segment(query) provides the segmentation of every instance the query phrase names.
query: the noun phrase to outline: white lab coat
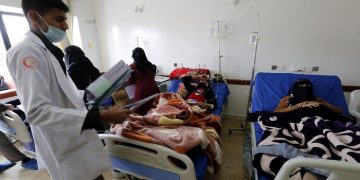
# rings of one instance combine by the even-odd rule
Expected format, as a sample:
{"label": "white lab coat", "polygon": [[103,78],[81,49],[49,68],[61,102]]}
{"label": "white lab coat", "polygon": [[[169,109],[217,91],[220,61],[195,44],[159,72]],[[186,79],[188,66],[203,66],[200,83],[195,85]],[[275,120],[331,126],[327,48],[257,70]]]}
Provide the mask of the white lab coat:
{"label": "white lab coat", "polygon": [[33,133],[39,168],[46,167],[48,170],[52,179],[59,180],[90,180],[94,179],[105,171],[111,168],[111,164],[102,144],[94,130],[81,130],[88,111],[86,109],[82,99],[78,96],[74,85],[68,76],[66,76],[57,60],[38,37],[33,32],[28,32],[27,36],[24,40],[8,51],[7,56],[7,64],[12,77],[15,82],[17,92],[20,100],[24,108]]}

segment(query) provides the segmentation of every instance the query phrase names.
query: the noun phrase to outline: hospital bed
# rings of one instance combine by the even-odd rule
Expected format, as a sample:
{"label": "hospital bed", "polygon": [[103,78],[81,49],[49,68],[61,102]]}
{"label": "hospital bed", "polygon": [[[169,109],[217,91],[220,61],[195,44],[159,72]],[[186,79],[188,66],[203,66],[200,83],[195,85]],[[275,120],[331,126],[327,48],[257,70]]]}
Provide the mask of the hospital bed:
{"label": "hospital bed", "polygon": [[196,176],[193,162],[187,155],[181,154],[174,151],[173,150],[163,146],[155,144],[143,142],[138,140],[131,139],[121,136],[110,134],[100,134],[99,137],[104,140],[106,145],[105,148],[108,153],[113,166],[113,170],[134,176],[138,178],[149,179],[156,179],[163,180],[161,179],[182,180],[195,180]]}
{"label": "hospital bed", "polygon": [[[209,159],[205,154],[191,153],[189,156],[184,154],[178,153],[171,149],[163,146],[144,142],[116,135],[108,134],[100,134],[99,137],[104,140],[106,146],[105,148],[108,153],[112,163],[114,172],[120,171],[120,172],[140,178],[151,179],[178,179],[191,180],[195,179],[200,180],[204,179],[207,170],[207,166]],[[223,106],[227,101],[227,97],[230,93],[226,84],[224,83],[213,83],[213,90],[217,97],[218,107],[211,112],[214,114],[221,115]],[[168,92],[176,92],[181,82],[179,79],[172,79],[169,84],[170,84]]]}
{"label": "hospital bed", "polygon": [[[218,82],[213,79],[214,80],[210,80],[211,86],[212,84],[212,89],[216,97],[216,102],[217,106],[213,109],[211,113],[220,116],[222,116],[223,108],[228,102],[228,97],[230,94],[229,88],[225,82]],[[176,68],[171,72],[169,77],[171,79],[169,84],[168,92],[172,92],[176,93],[178,90],[182,81],[180,77],[190,71],[197,71],[201,74],[205,74],[210,76],[210,72],[208,69],[202,68],[197,69],[187,68]],[[199,155],[195,157],[192,157],[192,159],[195,163],[196,172],[197,176],[197,179],[203,179],[203,175],[205,174],[206,168],[206,163],[207,157],[200,155]]]}
{"label": "hospital bed", "polygon": [[[223,107],[223,106],[227,104],[228,100],[228,97],[230,93],[229,89],[226,83],[216,83],[215,81],[211,81],[212,85],[212,89],[216,96],[216,102],[217,106],[212,111],[213,114],[221,116],[222,115]],[[168,92],[172,92],[176,93],[179,87],[180,83],[182,83],[182,80],[180,79],[173,79],[170,81],[170,85],[168,89]]]}
{"label": "hospital bed", "polygon": [[[252,96],[252,112],[261,111],[273,111],[282,97],[288,94],[288,91],[291,87],[294,81],[300,78],[305,78],[312,81],[314,88],[314,95],[321,98],[334,105],[341,108],[345,114],[349,113],[342,89],[341,82],[337,76],[319,75],[293,74],[291,73],[258,73],[255,79],[254,88]],[[288,179],[291,172],[297,167],[319,167],[330,170],[331,173],[328,179],[358,179],[360,172],[360,164],[340,161],[305,158],[295,158],[287,161],[281,168],[275,179]],[[251,123],[252,135],[251,133],[252,141],[253,153],[258,143],[260,142],[263,132],[258,123]],[[253,176],[255,179],[266,180],[271,178],[259,172],[254,169]]]}
{"label": "hospital bed", "polygon": [[204,154],[189,153],[183,154],[179,153],[174,150],[164,146],[128,138],[118,134],[117,135],[111,134],[100,134],[99,137],[105,142],[105,148],[109,155],[114,171],[116,171],[134,176],[138,178],[153,179],[176,179],[193,180],[197,179],[199,180],[204,179],[208,162],[208,157]]}

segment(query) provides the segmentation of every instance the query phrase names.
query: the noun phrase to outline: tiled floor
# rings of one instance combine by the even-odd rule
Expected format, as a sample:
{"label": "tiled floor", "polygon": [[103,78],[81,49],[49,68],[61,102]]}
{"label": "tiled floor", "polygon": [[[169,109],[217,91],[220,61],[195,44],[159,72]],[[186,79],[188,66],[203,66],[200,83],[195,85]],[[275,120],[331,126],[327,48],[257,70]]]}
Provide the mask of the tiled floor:
{"label": "tiled floor", "polygon": [[[246,173],[244,172],[242,156],[243,152],[244,132],[234,132],[230,137],[228,134],[228,128],[240,127],[240,120],[232,118],[227,118],[223,120],[223,125],[221,137],[222,137],[222,145],[221,145],[223,153],[223,165],[221,170],[218,174],[214,175],[207,174],[205,178],[207,180],[244,180],[248,179]],[[20,162],[17,165],[5,171],[0,173],[0,179],[3,180],[49,180],[50,178],[46,170],[34,171],[24,169],[20,166]],[[119,180],[111,176],[111,171],[104,174],[106,180]],[[0,156],[0,162],[5,161],[4,157]]]}
{"label": "tiled floor", "polygon": [[240,127],[241,123],[240,119],[227,118],[223,120],[221,137],[222,139],[222,144],[221,146],[223,154],[223,163],[221,171],[215,175],[207,175],[205,179],[208,180],[244,180],[248,179],[243,167],[243,146],[245,139],[245,132],[233,132],[231,136],[229,136],[228,131],[229,128],[235,128]]}

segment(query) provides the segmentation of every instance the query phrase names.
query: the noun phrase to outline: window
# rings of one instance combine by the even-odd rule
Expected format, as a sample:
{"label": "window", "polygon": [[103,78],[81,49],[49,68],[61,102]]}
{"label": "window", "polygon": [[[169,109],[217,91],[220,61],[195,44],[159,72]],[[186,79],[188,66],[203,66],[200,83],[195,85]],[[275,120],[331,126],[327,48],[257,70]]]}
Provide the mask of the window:
{"label": "window", "polygon": [[24,39],[26,32],[29,31],[29,26],[24,16],[20,14],[2,14],[2,17],[7,34],[10,42],[10,46],[14,45]]}
{"label": "window", "polygon": [[6,57],[6,49],[3,42],[4,42],[2,36],[0,36],[0,75],[7,77],[9,77],[10,76],[8,70],[7,72]]}
{"label": "window", "polygon": [[6,50],[23,39],[25,35],[25,34],[29,29],[28,23],[27,23],[26,19],[19,8],[14,8],[10,7],[0,6],[0,32],[1,30],[0,39],[0,75],[2,75],[6,78],[10,78],[10,75],[7,68],[6,61]]}

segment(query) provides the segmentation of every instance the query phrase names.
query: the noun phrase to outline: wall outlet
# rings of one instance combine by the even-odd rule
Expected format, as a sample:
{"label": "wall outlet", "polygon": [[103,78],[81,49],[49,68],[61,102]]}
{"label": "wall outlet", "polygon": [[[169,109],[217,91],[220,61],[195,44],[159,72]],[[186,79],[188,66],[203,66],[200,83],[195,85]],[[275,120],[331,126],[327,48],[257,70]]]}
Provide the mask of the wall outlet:
{"label": "wall outlet", "polygon": [[319,70],[319,66],[315,66],[313,67],[312,68],[313,73],[314,72],[318,72]]}
{"label": "wall outlet", "polygon": [[313,67],[311,66],[305,66],[305,72],[313,72]]}
{"label": "wall outlet", "polygon": [[303,66],[290,66],[290,71],[293,72],[305,72],[305,67]]}
{"label": "wall outlet", "polygon": [[285,65],[278,65],[277,70],[278,71],[285,71],[286,68]]}
{"label": "wall outlet", "polygon": [[271,70],[275,71],[276,69],[277,71],[278,66],[276,65],[272,65],[271,68]]}

